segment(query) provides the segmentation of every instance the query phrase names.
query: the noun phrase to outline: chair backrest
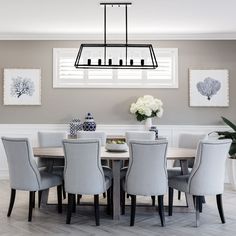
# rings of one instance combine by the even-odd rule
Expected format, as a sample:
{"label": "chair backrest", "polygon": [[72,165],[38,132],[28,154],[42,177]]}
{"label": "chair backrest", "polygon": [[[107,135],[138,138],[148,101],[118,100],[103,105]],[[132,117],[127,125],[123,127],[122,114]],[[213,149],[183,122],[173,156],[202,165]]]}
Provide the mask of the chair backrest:
{"label": "chair backrest", "polygon": [[154,196],[158,195],[162,195],[166,193],[168,184],[167,183],[166,156],[167,146],[168,144],[166,140],[162,140],[160,141],[130,141],[129,148],[130,146],[130,158],[128,170],[126,176],[126,190],[128,194]]}
{"label": "chair backrest", "polygon": [[228,155],[229,150],[232,140],[206,140],[204,141],[200,141],[198,147],[194,165],[190,176],[188,184],[189,192],[194,195],[214,195],[223,193],[224,188],[225,166],[226,159]]}
{"label": "chair backrest", "polygon": [[107,137],[106,133],[101,131],[78,131],[77,134],[77,138],[80,139],[99,139],[101,143],[101,146],[105,146],[106,145],[106,141]]}
{"label": "chair backrest", "polygon": [[66,192],[73,194],[91,194],[93,195],[102,193],[106,191],[104,173],[101,165],[100,152],[100,139],[81,139],[79,140],[64,140],[63,144],[65,156],[65,165],[64,174],[65,188]]}
{"label": "chair backrest", "polygon": [[197,149],[199,141],[202,140],[206,139],[207,135],[205,134],[196,134],[182,133],[181,135],[180,133],[179,140],[179,147],[182,148]]}
{"label": "chair backrest", "polygon": [[129,131],[125,133],[126,141],[128,145],[131,140],[142,140],[151,141],[155,140],[156,136],[155,137],[155,132],[151,131]]}
{"label": "chair backrest", "polygon": [[[207,138],[207,135],[205,134],[197,134],[182,133],[179,137],[179,147],[182,148],[193,149],[197,149],[199,141]],[[179,160],[175,160],[173,164],[174,167],[180,167],[180,162]],[[188,167],[191,168],[192,168],[194,164],[194,160],[188,160]]]}
{"label": "chair backrest", "polygon": [[33,152],[29,140],[26,138],[12,138],[2,137],[2,141],[4,146],[7,158],[9,170],[10,184],[11,188],[16,190],[37,191],[40,187],[41,179],[36,163],[34,159]]}
{"label": "chair backrest", "polygon": [[67,133],[65,132],[38,132],[38,136],[39,146],[42,147],[62,147],[62,140],[66,139],[67,137]]}

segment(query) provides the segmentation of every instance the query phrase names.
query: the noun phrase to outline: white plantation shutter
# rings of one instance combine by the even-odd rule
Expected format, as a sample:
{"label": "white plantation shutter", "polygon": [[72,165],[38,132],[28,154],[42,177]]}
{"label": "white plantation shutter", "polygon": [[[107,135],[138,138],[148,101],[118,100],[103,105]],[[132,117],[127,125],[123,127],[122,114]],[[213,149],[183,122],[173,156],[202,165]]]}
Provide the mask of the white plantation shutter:
{"label": "white plantation shutter", "polygon": [[124,69],[113,69],[115,70],[107,69],[76,69],[74,66],[75,59],[77,55],[78,49],[76,48],[55,48],[53,51],[53,86],[56,88],[101,88],[178,88],[178,49],[174,48],[163,48],[155,49],[154,48],[158,63],[158,68],[154,70]]}
{"label": "white plantation shutter", "polygon": [[74,66],[74,64],[78,49],[68,48],[64,49],[53,49],[53,86],[56,87],[67,87],[77,82],[75,81],[83,81],[84,79],[84,70],[77,70]]}
{"label": "white plantation shutter", "polygon": [[156,49],[155,52],[156,56],[158,60],[158,68],[154,70],[149,70],[147,73],[147,80],[152,82],[150,83],[155,83],[159,84],[160,87],[174,87],[172,88],[178,87],[178,49],[174,48],[166,49],[167,48],[163,49]]}
{"label": "white plantation shutter", "polygon": [[90,69],[92,70],[88,70],[88,79],[93,80],[112,80],[112,70],[100,69],[101,70],[97,69]]}
{"label": "white plantation shutter", "polygon": [[128,70],[124,69],[120,69],[119,71],[118,69],[118,73],[117,76],[119,80],[141,80],[142,78],[142,70],[138,70],[136,69],[132,70],[128,69],[130,70],[126,69]]}

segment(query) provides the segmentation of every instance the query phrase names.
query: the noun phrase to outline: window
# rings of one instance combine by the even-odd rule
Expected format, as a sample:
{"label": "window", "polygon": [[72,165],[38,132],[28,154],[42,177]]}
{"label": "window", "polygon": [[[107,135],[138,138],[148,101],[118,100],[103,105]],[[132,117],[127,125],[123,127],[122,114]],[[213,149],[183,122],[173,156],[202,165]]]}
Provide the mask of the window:
{"label": "window", "polygon": [[119,70],[115,69],[111,70],[101,69],[102,70],[94,69],[76,69],[74,66],[75,59],[77,55],[78,49],[76,48],[53,48],[53,87],[56,88],[178,88],[178,48],[161,48],[155,49],[154,48],[158,63],[158,68],[154,70],[131,70],[121,69]]}

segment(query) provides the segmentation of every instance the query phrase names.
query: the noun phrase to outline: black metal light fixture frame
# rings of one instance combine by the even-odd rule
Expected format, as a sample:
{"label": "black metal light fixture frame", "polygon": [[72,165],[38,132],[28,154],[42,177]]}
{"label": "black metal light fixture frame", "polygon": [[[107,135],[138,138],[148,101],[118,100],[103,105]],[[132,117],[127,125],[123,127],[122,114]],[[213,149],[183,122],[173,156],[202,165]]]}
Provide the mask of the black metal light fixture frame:
{"label": "black metal light fixture frame", "polygon": [[[153,48],[151,44],[129,44],[128,41],[128,5],[132,5],[132,2],[116,3],[107,2],[103,3],[99,3],[104,7],[104,44],[81,44],[78,52],[74,66],[79,69],[157,69],[158,65],[155,54]],[[125,44],[119,44],[107,43],[106,18],[106,14],[107,6],[125,6],[125,19],[126,37]],[[149,50],[151,61],[152,64],[145,64],[145,60],[143,59],[140,60],[140,64],[135,64],[133,59],[128,60],[128,48],[145,48]],[[92,63],[91,59],[87,59],[87,63],[81,62],[81,58],[82,52],[84,48],[103,48],[103,64],[102,62],[102,58],[98,59],[97,63]],[[125,60],[120,59],[118,64],[113,64],[111,59],[107,59],[107,48],[125,48]]]}

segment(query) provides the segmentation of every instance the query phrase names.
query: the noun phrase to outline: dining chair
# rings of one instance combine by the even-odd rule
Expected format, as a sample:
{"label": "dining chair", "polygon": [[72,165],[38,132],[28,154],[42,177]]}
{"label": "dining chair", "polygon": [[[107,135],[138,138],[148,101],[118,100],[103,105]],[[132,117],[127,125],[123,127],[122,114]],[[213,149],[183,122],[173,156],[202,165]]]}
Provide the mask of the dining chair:
{"label": "dining chair", "polygon": [[[49,147],[51,148],[62,147],[62,140],[67,138],[67,133],[65,132],[40,132],[42,131],[38,132],[38,137],[39,147]],[[53,160],[53,172],[58,174],[62,176],[63,175],[64,161],[65,160]],[[48,165],[50,164],[45,160],[41,158],[39,158],[38,161],[38,167],[42,168],[43,167],[50,168]]]}
{"label": "dining chair", "polygon": [[193,195],[195,200],[196,216],[196,226],[199,226],[199,218],[202,206],[201,197],[207,195],[216,195],[217,203],[218,208],[222,223],[225,223],[222,201],[222,195],[224,190],[225,163],[229,150],[232,140],[204,140],[200,141],[197,149],[197,153],[192,171],[190,175],[174,176],[169,179],[169,216],[173,215],[172,214],[173,204],[173,189]]}
{"label": "dining chair", "polygon": [[[102,147],[106,145],[107,135],[105,132],[101,131],[78,131],[77,134],[77,138],[80,139],[99,139]],[[105,176],[110,176],[111,170],[110,172],[109,164],[107,160],[101,160],[102,165]],[[106,193],[105,194],[104,192],[103,197],[106,198]],[[79,200],[79,197],[78,198]]]}
{"label": "dining chair", "polygon": [[101,146],[105,146],[106,145],[106,141],[107,137],[106,133],[101,131],[78,131],[77,134],[77,138],[80,139],[99,139],[101,143]]}
{"label": "dining chair", "polygon": [[58,212],[61,213],[62,211],[62,191],[61,187],[62,183],[62,179],[60,176],[49,173],[45,171],[39,171],[39,170],[35,161],[32,148],[28,139],[26,138],[14,138],[2,137],[2,141],[4,146],[7,158],[9,170],[10,185],[11,189],[11,194],[9,208],[7,216],[10,217],[14,204],[15,200],[16,190],[29,191],[29,206],[28,221],[30,222],[32,219],[32,211],[35,205],[35,192],[44,190],[53,187],[57,186],[58,204]]}
{"label": "dining chair", "polygon": [[126,139],[126,143],[129,144],[130,140],[155,140],[156,138],[155,132],[151,131],[127,131],[125,134]]}
{"label": "dining chair", "polygon": [[168,186],[166,155],[168,142],[165,140],[157,141],[130,141],[129,145],[130,153],[130,160],[128,169],[125,180],[124,189],[131,197],[131,211],[130,226],[133,226],[135,221],[136,197],[137,195],[148,196],[158,196],[158,209],[161,221],[161,225],[165,226],[164,208],[163,201],[164,195],[167,191]]}
{"label": "dining chair", "polygon": [[[179,137],[179,148],[193,149],[197,149],[197,148],[199,141],[207,138],[206,134],[197,134],[185,133],[181,133]],[[181,167],[180,162],[179,160],[175,161],[174,160],[173,166],[172,168],[168,168],[168,177],[170,178],[174,176],[182,175]],[[194,160],[188,160],[188,163],[189,173],[191,172],[194,162]],[[180,201],[181,197],[181,193],[179,190],[178,194],[178,198]]]}
{"label": "dining chair", "polygon": [[[48,148],[46,147],[53,148],[62,147],[62,140],[67,138],[67,133],[63,131],[51,132],[45,132],[41,131],[39,132],[38,133],[38,137],[39,147],[43,147]],[[62,159],[48,159],[38,158],[38,166],[40,169],[44,169],[54,174],[60,175],[62,178],[63,180],[64,164],[64,160]],[[64,200],[66,198],[64,188],[64,183],[63,185],[63,196]],[[39,202],[39,207],[40,205],[40,200]],[[41,196],[39,195],[40,196],[39,198],[41,199]]]}
{"label": "dining chair", "polygon": [[109,177],[104,176],[103,168],[101,164],[100,149],[100,139],[81,139],[79,140],[64,140],[63,144],[65,156],[65,168],[64,173],[65,185],[65,189],[68,194],[68,203],[67,216],[66,223],[70,225],[71,219],[72,210],[75,211],[75,196],[79,194],[82,195],[94,195],[94,205],[96,225],[100,225],[99,210],[99,195],[107,191],[107,200],[108,208],[110,208],[111,202],[111,191],[110,189],[112,181]]}
{"label": "dining chair", "polygon": [[[142,140],[151,141],[156,139],[156,135],[155,132],[151,131],[128,131],[125,133],[125,137],[127,145],[129,145],[129,142],[132,140]],[[125,176],[128,168],[128,161],[123,163],[121,171],[121,178],[122,180]],[[152,204],[154,207],[155,203],[155,196],[152,196]],[[124,214],[124,208],[122,208],[122,214]],[[129,197],[128,193],[127,195],[127,199]]]}

